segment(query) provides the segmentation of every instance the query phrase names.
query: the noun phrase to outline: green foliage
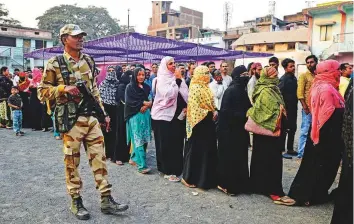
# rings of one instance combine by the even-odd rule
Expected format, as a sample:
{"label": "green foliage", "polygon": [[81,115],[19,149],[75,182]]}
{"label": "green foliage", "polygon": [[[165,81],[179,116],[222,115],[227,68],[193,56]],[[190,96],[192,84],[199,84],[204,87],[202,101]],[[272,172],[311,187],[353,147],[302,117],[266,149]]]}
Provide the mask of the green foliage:
{"label": "green foliage", "polygon": [[2,3],[0,3],[0,24],[12,25],[16,25],[20,26],[20,22],[19,21],[12,18],[10,18],[8,17],[9,13],[10,12],[6,9],[4,4]]}
{"label": "green foliage", "polygon": [[55,39],[54,43],[57,44],[59,43],[59,30],[66,24],[74,24],[79,25],[81,29],[88,33],[86,40],[90,40],[95,39],[109,35],[112,35],[120,32],[120,27],[117,20],[111,17],[106,9],[102,7],[88,6],[90,7],[84,8],[79,7],[76,5],[59,5],[61,6],[56,6],[49,9],[41,16],[37,17],[36,20],[38,20],[38,28],[43,29],[50,30],[53,32]]}

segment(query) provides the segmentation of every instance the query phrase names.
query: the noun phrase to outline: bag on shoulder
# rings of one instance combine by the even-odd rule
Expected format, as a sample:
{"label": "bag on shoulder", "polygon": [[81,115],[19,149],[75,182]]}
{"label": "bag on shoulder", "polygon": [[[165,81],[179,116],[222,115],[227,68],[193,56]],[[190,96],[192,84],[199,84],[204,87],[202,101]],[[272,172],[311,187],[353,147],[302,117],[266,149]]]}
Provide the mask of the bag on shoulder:
{"label": "bag on shoulder", "polygon": [[268,136],[275,137],[279,137],[281,133],[281,129],[280,128],[278,129],[274,132],[271,131],[262,127],[253,121],[253,119],[249,116],[247,121],[245,125],[245,130],[249,132],[251,132],[255,134]]}

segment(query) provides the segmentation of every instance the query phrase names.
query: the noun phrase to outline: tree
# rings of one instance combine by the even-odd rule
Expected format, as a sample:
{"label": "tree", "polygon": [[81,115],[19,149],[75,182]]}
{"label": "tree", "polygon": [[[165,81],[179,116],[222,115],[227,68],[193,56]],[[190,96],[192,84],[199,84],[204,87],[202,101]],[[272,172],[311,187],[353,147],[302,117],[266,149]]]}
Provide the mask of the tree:
{"label": "tree", "polygon": [[[120,25],[121,30],[119,31],[122,33],[124,33],[128,31],[128,26],[126,25]],[[135,27],[133,26],[129,26],[129,32],[135,32]]]}
{"label": "tree", "polygon": [[104,36],[111,35],[115,34],[120,32],[120,27],[117,20],[111,17],[108,12],[105,8],[101,7],[90,6],[86,8],[82,8],[75,5],[59,5],[61,6],[56,6],[49,9],[41,16],[37,17],[36,20],[38,20],[38,28],[42,29],[51,30],[56,38],[55,44],[59,43],[59,30],[66,24],[74,24],[78,25],[88,34],[86,38],[88,40],[96,39]]}
{"label": "tree", "polygon": [[0,3],[0,24],[12,25],[16,25],[20,26],[20,22],[19,21],[12,18],[8,17],[9,13],[10,12],[6,9],[4,4]]}

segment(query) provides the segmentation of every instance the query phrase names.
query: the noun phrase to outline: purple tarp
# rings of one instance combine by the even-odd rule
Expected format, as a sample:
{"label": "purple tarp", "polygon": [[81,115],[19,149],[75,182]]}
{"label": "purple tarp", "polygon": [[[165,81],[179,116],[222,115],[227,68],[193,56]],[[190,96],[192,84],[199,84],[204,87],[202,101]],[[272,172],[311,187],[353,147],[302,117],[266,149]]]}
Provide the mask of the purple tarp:
{"label": "purple tarp", "polygon": [[[170,56],[174,57],[176,61],[203,60],[214,60],[231,59],[257,57],[269,57],[273,55],[271,54],[229,50],[203,45],[198,45],[194,43],[172,40],[160,37],[152,36],[136,33],[123,33],[115,35],[85,42],[83,52],[88,54],[95,58],[96,62],[143,61],[159,61],[165,56]],[[41,49],[25,54],[25,58],[48,59],[63,52],[63,47],[53,47],[51,48]]]}

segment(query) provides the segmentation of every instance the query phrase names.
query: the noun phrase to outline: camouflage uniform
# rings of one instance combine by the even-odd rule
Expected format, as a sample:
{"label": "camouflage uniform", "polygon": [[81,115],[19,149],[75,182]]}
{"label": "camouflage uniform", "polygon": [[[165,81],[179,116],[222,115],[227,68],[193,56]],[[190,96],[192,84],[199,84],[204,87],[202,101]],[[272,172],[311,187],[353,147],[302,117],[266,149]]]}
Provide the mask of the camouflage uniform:
{"label": "camouflage uniform", "polygon": [[[110,195],[111,187],[107,179],[107,169],[105,160],[104,143],[103,135],[98,120],[92,116],[80,116],[71,130],[63,134],[63,146],[67,191],[74,198],[79,196],[80,190],[82,187],[82,182],[78,172],[78,168],[80,161],[80,149],[81,143],[84,143],[86,153],[89,159],[89,163],[92,169],[96,183],[96,187],[100,192],[102,196],[106,196]],[[38,88],[38,96],[41,101],[51,100],[55,100],[56,105],[62,105],[68,103],[69,99],[67,95],[64,91],[65,85],[63,77],[60,71],[59,64],[56,57],[49,60],[44,72],[41,82]],[[65,51],[63,55],[70,73],[70,85],[75,85],[76,81],[80,79],[87,81],[86,85],[91,91],[95,98],[99,100],[102,108],[103,108],[102,102],[100,98],[95,78],[89,66],[81,52],[78,63]],[[72,96],[72,100],[78,104],[81,100],[81,96]]]}

